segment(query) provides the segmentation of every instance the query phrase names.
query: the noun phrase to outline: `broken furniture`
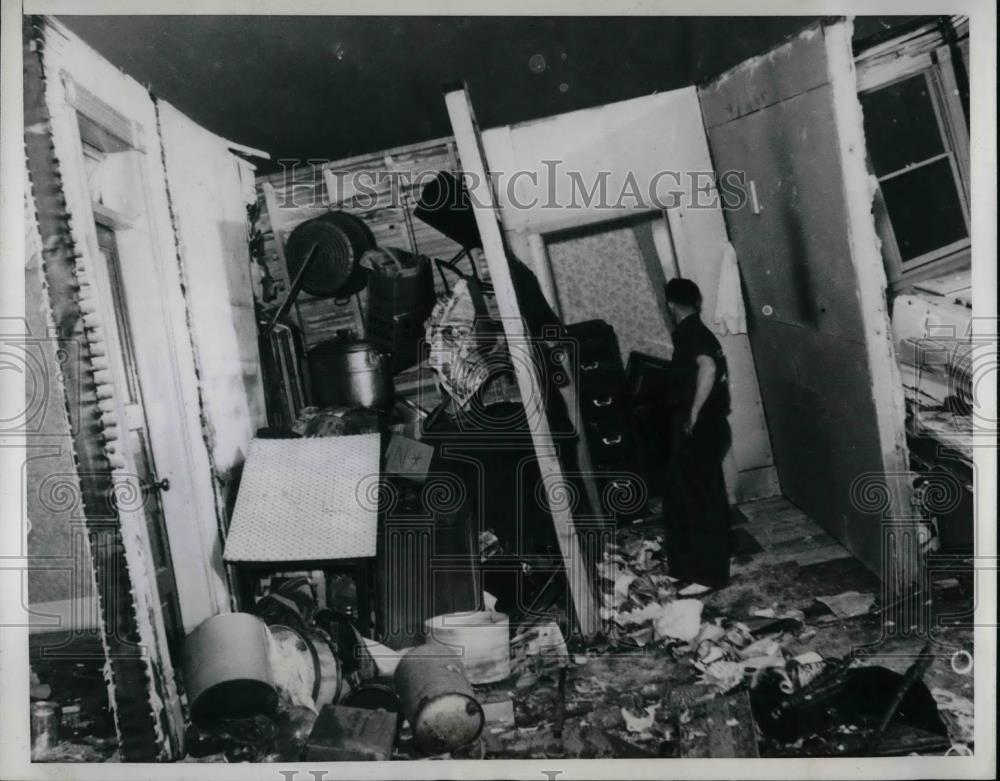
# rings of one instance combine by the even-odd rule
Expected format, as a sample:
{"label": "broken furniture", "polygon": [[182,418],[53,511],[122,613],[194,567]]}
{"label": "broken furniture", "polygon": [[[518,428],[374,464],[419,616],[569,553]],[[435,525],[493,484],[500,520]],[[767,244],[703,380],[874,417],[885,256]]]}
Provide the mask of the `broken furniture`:
{"label": "broken furniture", "polygon": [[371,561],[376,556],[380,439],[377,433],[336,437],[253,440],[248,453],[224,551],[224,560],[235,564],[240,578],[240,603],[246,610],[252,607],[257,576],[282,572],[321,570],[329,574],[347,568],[356,576],[358,628],[366,635],[370,628],[369,575]]}

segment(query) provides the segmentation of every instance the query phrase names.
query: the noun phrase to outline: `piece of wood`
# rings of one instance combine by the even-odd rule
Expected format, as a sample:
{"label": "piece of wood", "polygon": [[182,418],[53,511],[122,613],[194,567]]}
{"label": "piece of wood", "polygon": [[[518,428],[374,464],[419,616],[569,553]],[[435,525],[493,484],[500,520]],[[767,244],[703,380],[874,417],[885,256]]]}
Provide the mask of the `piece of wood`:
{"label": "piece of wood", "polygon": [[[537,389],[542,387],[538,371],[531,357],[531,350],[513,282],[505,244],[498,219],[496,200],[488,173],[481,140],[467,88],[446,93],[445,100],[463,168],[470,178],[470,197],[502,318],[502,322],[533,441],[543,483],[549,497],[566,485],[544,406],[544,401]],[[590,571],[585,562],[571,512],[564,503],[552,500],[549,507],[561,552],[580,631],[584,637],[592,637],[598,632],[599,614]]]}
{"label": "piece of wood", "polygon": [[539,233],[532,233],[527,235],[527,243],[531,253],[531,265],[539,281],[540,286],[545,297],[550,306],[557,315],[563,317],[553,275],[551,260],[546,249],[545,241]]}

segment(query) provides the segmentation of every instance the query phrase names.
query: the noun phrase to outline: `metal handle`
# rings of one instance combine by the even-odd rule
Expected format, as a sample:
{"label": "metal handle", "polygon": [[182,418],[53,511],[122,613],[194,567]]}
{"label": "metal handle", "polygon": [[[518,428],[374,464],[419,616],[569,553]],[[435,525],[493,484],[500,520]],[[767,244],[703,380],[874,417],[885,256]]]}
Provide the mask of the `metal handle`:
{"label": "metal handle", "polygon": [[761,208],[758,197],[755,182],[754,180],[750,180],[749,185],[749,191],[751,210],[754,215],[759,215],[761,212]]}
{"label": "metal handle", "polygon": [[613,437],[602,437],[602,443],[606,445],[613,445],[621,443],[622,439],[622,435],[617,435]]}
{"label": "metal handle", "polygon": [[154,490],[162,492],[169,491],[170,487],[169,479],[165,477],[157,481],[147,481],[145,488],[149,492]]}
{"label": "metal handle", "polygon": [[602,400],[600,399],[593,399],[592,404],[597,407],[606,407],[612,404],[614,398],[608,397]]}
{"label": "metal handle", "polygon": [[595,361],[590,363],[582,363],[580,366],[581,370],[586,371],[591,371],[599,367],[599,361]]}

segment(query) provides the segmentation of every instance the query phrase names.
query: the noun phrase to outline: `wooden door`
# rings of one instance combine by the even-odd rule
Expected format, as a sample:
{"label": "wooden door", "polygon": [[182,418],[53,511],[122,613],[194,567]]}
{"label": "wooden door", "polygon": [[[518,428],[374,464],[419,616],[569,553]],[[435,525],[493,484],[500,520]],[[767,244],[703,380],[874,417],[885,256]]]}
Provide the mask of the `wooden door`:
{"label": "wooden door", "polygon": [[184,635],[166,525],[160,494],[169,489],[169,481],[158,477],[153,457],[136,360],[135,343],[132,335],[133,321],[125,290],[115,231],[109,226],[97,221],[96,228],[98,246],[106,271],[114,307],[118,349],[109,355],[110,369],[119,379],[119,386],[123,392],[122,438],[129,461],[129,469],[135,501],[128,502],[130,506],[143,515],[155,577],[156,593],[161,608],[168,647],[172,656],[176,655]]}
{"label": "wooden door", "polygon": [[737,207],[725,209],[726,223],[739,260],[747,308],[749,332],[782,493],[822,525],[872,570],[886,577],[891,561],[884,540],[908,513],[903,402],[892,346],[884,294],[885,280],[871,216],[871,189],[864,166],[864,143],[851,54],[849,22],[813,27],[781,47],[740,65],[698,91],[718,182],[742,180],[746,197]]}

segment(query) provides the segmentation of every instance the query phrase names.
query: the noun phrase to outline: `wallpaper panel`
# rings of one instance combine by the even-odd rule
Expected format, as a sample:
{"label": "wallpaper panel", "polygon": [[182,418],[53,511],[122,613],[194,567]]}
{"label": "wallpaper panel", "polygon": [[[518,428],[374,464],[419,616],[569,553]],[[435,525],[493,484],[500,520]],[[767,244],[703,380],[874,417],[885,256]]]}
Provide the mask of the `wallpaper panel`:
{"label": "wallpaper panel", "polygon": [[666,359],[671,343],[664,310],[658,301],[663,283],[662,276],[654,283],[635,231],[644,227],[612,222],[603,224],[595,228],[554,237],[546,243],[564,321],[570,323],[593,319],[604,319],[613,326],[617,334],[623,362],[627,362],[629,352],[638,351]]}

